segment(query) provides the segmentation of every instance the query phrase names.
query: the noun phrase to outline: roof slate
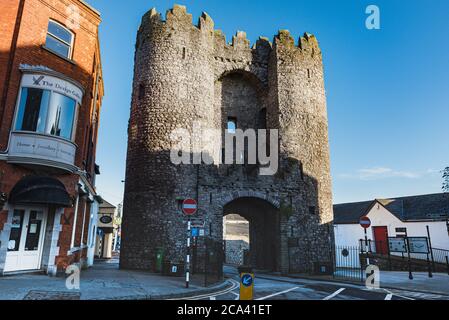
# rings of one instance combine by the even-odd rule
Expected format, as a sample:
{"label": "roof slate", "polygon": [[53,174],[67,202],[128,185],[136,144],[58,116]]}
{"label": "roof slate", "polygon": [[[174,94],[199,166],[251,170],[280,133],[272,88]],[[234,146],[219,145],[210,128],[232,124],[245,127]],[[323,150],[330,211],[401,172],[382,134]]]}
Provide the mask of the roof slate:
{"label": "roof slate", "polygon": [[438,221],[445,220],[449,217],[449,193],[432,194],[385,199],[377,199],[369,201],[359,202],[353,203],[337,204],[333,206],[334,210],[334,224],[349,224],[358,223],[360,218],[368,213],[372,206],[377,202],[383,205],[389,211],[399,219],[403,221],[425,221],[434,220]]}

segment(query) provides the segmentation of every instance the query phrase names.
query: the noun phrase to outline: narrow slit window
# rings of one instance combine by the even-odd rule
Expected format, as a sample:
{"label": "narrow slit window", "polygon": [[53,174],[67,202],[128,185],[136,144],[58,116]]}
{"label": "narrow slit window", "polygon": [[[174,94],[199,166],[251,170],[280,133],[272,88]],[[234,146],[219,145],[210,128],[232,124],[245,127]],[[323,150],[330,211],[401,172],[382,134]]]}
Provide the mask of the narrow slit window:
{"label": "narrow slit window", "polygon": [[139,87],[138,96],[139,100],[140,100],[144,99],[145,95],[145,86],[142,84],[140,84]]}

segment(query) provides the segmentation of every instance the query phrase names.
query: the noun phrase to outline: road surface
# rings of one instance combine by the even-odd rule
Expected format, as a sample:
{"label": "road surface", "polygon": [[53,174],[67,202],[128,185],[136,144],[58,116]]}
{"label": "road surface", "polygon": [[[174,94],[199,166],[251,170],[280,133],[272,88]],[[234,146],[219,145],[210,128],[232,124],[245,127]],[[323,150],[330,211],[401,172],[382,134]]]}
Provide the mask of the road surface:
{"label": "road surface", "polygon": [[[262,274],[256,274],[254,285],[254,300],[355,300],[449,300],[449,297],[440,295],[420,293],[407,291],[383,289],[371,290],[364,287],[345,283],[341,283],[311,280],[307,279],[298,279]],[[233,287],[229,289],[213,294],[191,297],[190,300],[239,300],[239,276],[236,268],[225,266],[224,271],[225,277],[233,283]]]}

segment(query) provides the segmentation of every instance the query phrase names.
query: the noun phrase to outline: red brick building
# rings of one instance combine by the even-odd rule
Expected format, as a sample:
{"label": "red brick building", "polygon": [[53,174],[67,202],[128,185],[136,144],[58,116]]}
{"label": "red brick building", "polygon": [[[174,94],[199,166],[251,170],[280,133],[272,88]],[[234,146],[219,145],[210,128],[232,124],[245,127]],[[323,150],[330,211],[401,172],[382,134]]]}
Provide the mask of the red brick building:
{"label": "red brick building", "polygon": [[18,271],[32,271],[41,270],[53,275],[74,263],[87,264],[89,248],[95,245],[95,223],[91,219],[97,212],[100,199],[95,190],[95,176],[100,172],[95,160],[98,125],[103,93],[103,84],[98,32],[100,14],[82,0],[0,0],[0,206],[0,275]]}

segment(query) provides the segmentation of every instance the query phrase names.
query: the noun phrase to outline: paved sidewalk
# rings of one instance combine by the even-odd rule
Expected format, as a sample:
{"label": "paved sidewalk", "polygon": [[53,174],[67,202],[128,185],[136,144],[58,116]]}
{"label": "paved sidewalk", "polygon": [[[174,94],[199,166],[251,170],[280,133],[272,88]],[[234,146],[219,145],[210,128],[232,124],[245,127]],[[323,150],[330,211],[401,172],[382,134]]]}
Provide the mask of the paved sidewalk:
{"label": "paved sidewalk", "polygon": [[159,275],[136,271],[130,271],[118,270],[118,260],[97,262],[95,266],[81,273],[80,290],[68,290],[65,285],[66,279],[58,277],[51,277],[44,275],[19,275],[0,277],[0,300],[62,300],[132,300],[152,299],[157,300],[179,298],[192,295],[203,294],[222,290],[231,285],[226,282],[207,288],[202,287],[202,277],[191,279],[190,288],[185,289],[185,279],[176,277],[164,277]]}
{"label": "paved sidewalk", "polygon": [[381,271],[380,277],[381,287],[396,289],[430,293],[449,295],[449,275],[441,273],[434,273],[432,278],[429,278],[428,273],[418,272],[413,272],[413,280],[410,280],[408,272],[401,272]]}

